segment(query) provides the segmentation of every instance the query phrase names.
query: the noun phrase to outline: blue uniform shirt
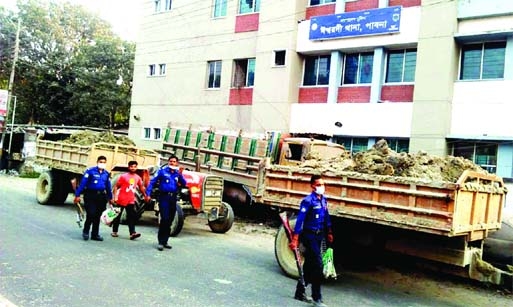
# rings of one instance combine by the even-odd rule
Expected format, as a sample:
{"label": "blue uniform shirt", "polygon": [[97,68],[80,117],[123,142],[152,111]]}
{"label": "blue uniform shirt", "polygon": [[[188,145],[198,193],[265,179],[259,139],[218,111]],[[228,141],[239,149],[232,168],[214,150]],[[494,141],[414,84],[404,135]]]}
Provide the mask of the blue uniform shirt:
{"label": "blue uniform shirt", "polygon": [[321,199],[317,198],[317,194],[314,192],[307,196],[301,201],[300,208],[296,222],[294,230],[294,234],[300,234],[304,230],[315,232],[320,231],[327,233],[328,230],[331,229],[331,222],[329,214],[327,205],[327,201],[325,197],[321,195]]}
{"label": "blue uniform shirt", "polygon": [[158,182],[158,185],[161,192],[167,193],[171,192],[173,193],[177,192],[179,187],[178,182],[182,187],[186,187],[186,181],[181,173],[176,170],[172,170],[169,166],[165,166],[159,170],[156,176],[152,178],[148,187],[146,191],[147,195],[150,195],[154,185]]}
{"label": "blue uniform shirt", "polygon": [[112,190],[108,171],[104,170],[100,173],[99,169],[96,165],[95,167],[91,167],[86,170],[78,187],[76,190],[75,195],[78,198],[84,189],[88,190],[99,191],[105,191],[107,195],[109,200],[112,199]]}

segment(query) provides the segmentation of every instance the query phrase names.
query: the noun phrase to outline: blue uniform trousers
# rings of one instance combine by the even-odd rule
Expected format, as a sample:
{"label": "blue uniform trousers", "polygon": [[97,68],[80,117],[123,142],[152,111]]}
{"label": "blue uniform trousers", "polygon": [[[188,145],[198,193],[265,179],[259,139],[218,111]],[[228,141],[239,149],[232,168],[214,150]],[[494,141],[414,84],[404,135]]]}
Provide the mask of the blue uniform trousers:
{"label": "blue uniform trousers", "polygon": [[84,223],[83,232],[84,234],[88,234],[92,224],[91,237],[97,237],[99,234],[99,229],[100,219],[103,212],[106,208],[107,198],[106,193],[102,191],[90,191],[86,190],[84,193],[84,206],[86,213],[86,218]]}
{"label": "blue uniform trousers", "polygon": [[159,209],[161,217],[158,233],[158,242],[162,245],[166,245],[168,241],[170,234],[170,227],[173,220],[175,216],[176,212],[177,193],[168,193],[162,192],[159,197]]}
{"label": "blue uniform trousers", "polygon": [[[321,290],[321,284],[323,276],[323,268],[321,250],[321,244],[324,238],[324,233],[316,234],[304,232],[300,236],[300,240],[305,249],[303,254],[304,258],[303,269],[305,281],[305,285],[312,284],[312,300],[317,301],[322,299]],[[299,281],[296,288],[296,294],[305,293],[305,289]]]}

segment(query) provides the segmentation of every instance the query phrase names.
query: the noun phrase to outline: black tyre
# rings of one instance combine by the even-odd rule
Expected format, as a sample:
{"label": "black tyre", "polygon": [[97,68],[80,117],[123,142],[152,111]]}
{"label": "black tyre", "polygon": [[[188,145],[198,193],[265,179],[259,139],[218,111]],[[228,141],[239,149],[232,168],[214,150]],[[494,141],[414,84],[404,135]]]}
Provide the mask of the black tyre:
{"label": "black tyre", "polygon": [[234,220],[234,213],[232,207],[227,203],[223,202],[223,212],[227,212],[226,213],[225,217],[217,219],[217,220],[208,222],[209,226],[214,233],[225,233],[230,230],[233,224]]}
{"label": "black tyre", "polygon": [[63,204],[66,199],[68,195],[67,191],[60,187],[61,183],[58,176],[57,176],[52,172],[48,171],[40,174],[37,182],[36,189],[36,198],[39,204],[43,205],[52,204]]}
{"label": "black tyre", "polygon": [[[138,188],[135,193],[135,208],[136,214],[135,219],[136,217],[136,222],[140,219],[145,210],[145,206],[144,197],[142,193]],[[119,173],[115,174],[111,180],[111,185],[113,189],[115,185],[116,185],[119,179],[119,177],[123,174]],[[123,210],[122,215],[121,213],[120,223],[123,224],[127,224],[127,215],[126,210]]]}
{"label": "black tyre", "polygon": [[[289,241],[287,237],[286,231],[283,224],[279,229],[276,235],[275,240],[275,256],[278,263],[283,272],[288,276],[295,279],[299,278],[299,274],[296,263],[293,251],[289,247]],[[296,220],[294,219],[290,219],[289,224],[293,230]]]}
{"label": "black tyre", "polygon": [[183,227],[185,218],[184,213],[182,209],[179,205],[176,205],[176,213],[170,227],[170,236],[177,236],[181,231]]}

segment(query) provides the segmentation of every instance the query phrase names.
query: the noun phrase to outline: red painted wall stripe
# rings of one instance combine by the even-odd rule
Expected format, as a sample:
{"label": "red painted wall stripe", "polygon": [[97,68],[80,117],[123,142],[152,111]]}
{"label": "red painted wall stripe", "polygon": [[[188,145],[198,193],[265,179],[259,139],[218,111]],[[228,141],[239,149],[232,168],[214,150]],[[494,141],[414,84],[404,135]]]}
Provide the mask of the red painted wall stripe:
{"label": "red painted wall stripe", "polygon": [[370,102],[370,98],[371,88],[370,86],[352,86],[348,87],[339,87],[338,92],[337,103],[366,103]]}
{"label": "red painted wall stripe", "polygon": [[413,102],[414,85],[383,85],[381,91],[381,99],[379,99],[383,101],[398,102]]}
{"label": "red painted wall stripe", "polygon": [[235,31],[235,33],[246,32],[254,31],[258,31],[259,25],[259,13],[253,13],[255,14],[250,14],[240,15],[236,16]]}
{"label": "red painted wall stripe", "polygon": [[389,6],[399,6],[408,7],[417,6],[421,6],[421,0],[389,0]]}
{"label": "red painted wall stripe", "polygon": [[327,101],[328,91],[328,87],[304,87],[299,89],[299,93],[298,102],[301,103],[326,103]]}
{"label": "red painted wall stripe", "polygon": [[374,9],[379,7],[379,0],[358,0],[360,1],[350,2],[346,2],[345,11],[346,12],[360,11],[361,10]]}
{"label": "red painted wall stripe", "polygon": [[233,87],[230,91],[229,101],[229,105],[252,105],[253,89],[254,88],[242,88],[238,89]]}
{"label": "red painted wall stripe", "polygon": [[327,5],[320,5],[316,6],[308,7],[306,9],[305,19],[307,20],[311,19],[311,17],[327,15],[335,14],[335,4],[331,4]]}

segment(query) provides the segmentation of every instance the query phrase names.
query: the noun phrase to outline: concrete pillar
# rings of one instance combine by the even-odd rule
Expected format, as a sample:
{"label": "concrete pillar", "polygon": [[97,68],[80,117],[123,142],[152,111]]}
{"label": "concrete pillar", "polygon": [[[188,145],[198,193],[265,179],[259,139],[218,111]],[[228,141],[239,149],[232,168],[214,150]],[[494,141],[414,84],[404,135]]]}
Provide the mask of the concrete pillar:
{"label": "concrete pillar", "polygon": [[513,36],[508,36],[507,41],[505,53],[505,62],[504,66],[505,68],[504,75],[504,79],[507,80],[513,80]]}
{"label": "concrete pillar", "polygon": [[381,88],[384,80],[385,53],[383,47],[374,48],[372,79],[370,97],[370,103],[376,103],[380,101]]}
{"label": "concrete pillar", "polygon": [[342,64],[343,54],[338,51],[332,51],[331,54],[330,71],[329,82],[327,102],[328,104],[332,103],[336,105],[338,96],[338,89],[340,84],[341,76]]}

